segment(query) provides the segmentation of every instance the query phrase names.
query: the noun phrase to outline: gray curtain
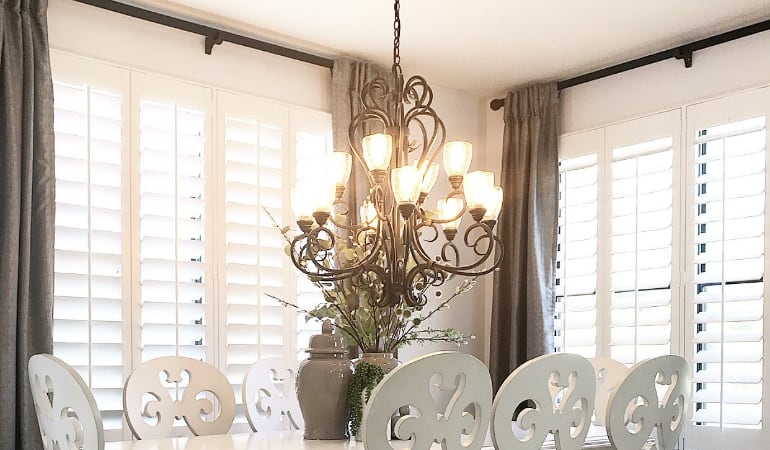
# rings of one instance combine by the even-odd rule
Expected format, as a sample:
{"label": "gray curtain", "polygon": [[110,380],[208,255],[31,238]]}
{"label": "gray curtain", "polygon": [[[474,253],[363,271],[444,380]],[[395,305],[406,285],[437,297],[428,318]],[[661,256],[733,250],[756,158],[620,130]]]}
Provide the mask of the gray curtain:
{"label": "gray curtain", "polygon": [[[332,121],[334,149],[340,152],[353,152],[350,148],[348,129],[352,119],[363,110],[360,98],[361,90],[367,82],[379,77],[389,81],[392,85],[392,75],[389,71],[372,63],[345,58],[335,59],[332,74]],[[360,205],[368,194],[369,185],[366,174],[353,154],[353,167],[346,191],[345,198],[349,205]],[[350,211],[350,218],[355,221],[358,216],[358,210]]]}
{"label": "gray curtain", "polygon": [[555,84],[533,86],[509,93],[505,101],[504,119],[505,123],[502,164],[502,184],[504,200],[498,223],[498,235],[504,243],[504,256],[500,270],[495,273],[493,297],[490,352],[490,371],[495,389],[499,387],[508,375],[517,367],[528,360],[551,351],[553,347],[553,319],[558,198],[558,159],[557,148],[558,126],[558,92]]}
{"label": "gray curtain", "polygon": [[52,351],[54,209],[55,176],[54,171],[53,98],[47,31],[47,0],[0,0],[0,116],[0,311],[0,351],[2,355],[0,370],[0,447],[11,449],[41,449],[42,445],[27,376],[27,361],[32,354]]}

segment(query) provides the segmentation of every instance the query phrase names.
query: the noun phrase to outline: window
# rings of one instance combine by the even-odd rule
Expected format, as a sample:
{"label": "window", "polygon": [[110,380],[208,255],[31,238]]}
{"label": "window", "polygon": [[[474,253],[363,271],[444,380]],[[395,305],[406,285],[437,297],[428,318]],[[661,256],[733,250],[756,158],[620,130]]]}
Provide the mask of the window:
{"label": "window", "polygon": [[[55,354],[74,366],[92,389],[104,417],[107,440],[121,440],[131,437],[122,420],[122,388],[126,375],[141,362],[162,355],[179,355],[204,360],[218,367],[234,385],[238,402],[245,370],[257,359],[267,357],[295,358],[316,328],[264,294],[268,293],[294,301],[300,293],[315,303],[318,298],[311,286],[299,286],[297,273],[284,253],[285,242],[268,218],[264,207],[283,225],[292,224],[288,193],[299,172],[297,159],[317,169],[331,147],[331,121],[328,113],[310,110],[52,52],[52,66],[54,75],[57,191],[54,327]],[[249,430],[240,404],[233,431]]]}
{"label": "window", "polygon": [[674,213],[678,192],[673,183],[673,170],[678,167],[679,143],[679,111],[674,111],[561,138],[560,145],[560,200],[557,257],[556,350],[578,353],[587,357],[608,356],[628,364],[659,354],[669,353],[671,349],[673,316],[671,308],[672,298],[678,295],[678,279],[673,268],[678,254],[672,244],[675,228]]}
{"label": "window", "polygon": [[556,324],[556,349],[590,355],[608,356],[629,364],[660,354],[677,352],[692,362],[694,396],[683,448],[760,448],[767,415],[768,375],[764,313],[766,293],[765,275],[767,248],[767,118],[770,107],[770,88],[762,88],[564,137],[560,140],[560,194]]}
{"label": "window", "polygon": [[[767,401],[763,401],[768,389],[764,327],[766,248],[766,217],[767,117],[770,106],[770,89],[764,88],[688,107],[688,171],[686,192],[690,207],[687,211],[688,256],[686,269],[691,283],[686,292],[688,299],[688,357],[694,364],[694,397],[692,420],[692,442],[697,445],[717,442],[748,448],[760,448]],[[719,431],[729,429],[730,441],[725,440]]]}

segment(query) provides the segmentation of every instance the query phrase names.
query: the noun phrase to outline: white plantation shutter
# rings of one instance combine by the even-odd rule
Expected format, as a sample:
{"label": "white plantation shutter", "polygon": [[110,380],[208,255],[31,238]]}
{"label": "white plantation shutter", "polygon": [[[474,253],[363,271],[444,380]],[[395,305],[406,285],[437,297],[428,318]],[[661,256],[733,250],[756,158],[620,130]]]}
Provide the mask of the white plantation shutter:
{"label": "white plantation shutter", "polygon": [[670,353],[671,331],[671,304],[673,213],[673,138],[671,136],[612,149],[610,196],[610,253],[611,298],[610,303],[610,356],[628,365],[655,356]]}
{"label": "white plantation shutter", "polygon": [[555,319],[555,346],[557,351],[573,352],[586,356],[609,356],[627,364],[672,351],[672,326],[678,315],[672,314],[672,299],[679,293],[673,268],[679,254],[672,246],[678,223],[673,214],[678,204],[673,174],[678,168],[678,143],[679,111],[673,111],[618,124],[609,127],[561,137],[560,143],[560,190]]}
{"label": "white plantation shutter", "polygon": [[699,130],[694,148],[695,191],[694,260],[695,351],[694,355],[696,388],[694,422],[727,426],[760,427],[762,422],[763,335],[765,207],[766,118],[763,116]]}
{"label": "white plantation shutter", "polygon": [[[269,293],[304,306],[315,305],[320,299],[317,291],[298,282],[298,273],[284,252],[285,243],[261,207],[267,207],[282,225],[294,225],[288,196],[298,173],[305,177],[323,173],[326,152],[330,151],[330,115],[135,71],[52,51],[51,61],[54,75],[57,192],[55,258],[54,353],[77,369],[93,392],[104,419],[107,441],[131,439],[122,419],[122,385],[131,370],[147,359],[167,355],[182,355],[209,361],[226,374],[235,387],[238,401],[244,370],[259,358],[276,357],[296,359],[298,342],[304,347],[315,324],[297,326],[297,311],[281,306],[263,294]],[[233,431],[248,431],[241,407]]]}
{"label": "white plantation shutter", "polygon": [[206,109],[211,95],[210,90],[193,86],[170,87],[161,93],[148,88],[163,89],[166,80],[148,77],[135,77],[134,104],[139,146],[139,189],[138,208],[139,230],[139,295],[141,306],[141,361],[161,356],[176,355],[208,360],[207,350],[212,333],[209,303],[213,301],[207,290],[209,279],[206,268],[208,260],[207,242],[210,231],[207,224],[207,154],[210,149],[210,117]]}
{"label": "white plantation shutter", "polygon": [[[91,389],[101,411],[108,436],[119,436],[122,414],[123,354],[123,280],[129,259],[123,257],[123,159],[122,146],[125,139],[127,109],[125,95],[127,72],[115,69],[105,70],[93,69],[92,83],[84,83],[64,70],[58,72],[54,82],[56,159],[55,273],[54,286],[54,354],[74,367]],[[59,67],[60,58],[52,57],[53,67]]]}
{"label": "white plantation shutter", "polygon": [[597,153],[587,155],[560,159],[559,207],[559,221],[557,247],[557,266],[555,324],[555,350],[576,353],[589,357],[596,355],[597,337],[597,276],[598,200]]}
{"label": "white plantation shutter", "polygon": [[766,231],[767,227],[767,118],[770,108],[770,89],[763,88],[687,107],[688,124],[687,201],[687,277],[690,283],[687,289],[688,360],[693,363],[694,391],[689,437],[695,448],[719,447],[760,448],[766,440],[762,429],[767,422],[767,403],[764,399],[768,394],[766,357],[767,353],[763,336],[768,324],[763,320],[768,287],[764,281],[767,253]]}
{"label": "white plantation shutter", "polygon": [[218,96],[221,133],[224,151],[221,155],[220,199],[221,205],[219,218],[221,230],[224,234],[220,273],[219,297],[227,300],[220,303],[220,316],[224,318],[224,326],[220,335],[220,365],[234,388],[238,407],[235,423],[243,432],[248,429],[242,405],[241,386],[245,374],[252,364],[261,358],[286,357],[290,354],[286,336],[290,332],[286,328],[288,311],[276,301],[268,297],[267,293],[289,300],[293,297],[283,239],[264,210],[268,210],[281,225],[288,221],[288,191],[290,184],[290,169],[288,127],[288,107],[254,98],[221,92]]}

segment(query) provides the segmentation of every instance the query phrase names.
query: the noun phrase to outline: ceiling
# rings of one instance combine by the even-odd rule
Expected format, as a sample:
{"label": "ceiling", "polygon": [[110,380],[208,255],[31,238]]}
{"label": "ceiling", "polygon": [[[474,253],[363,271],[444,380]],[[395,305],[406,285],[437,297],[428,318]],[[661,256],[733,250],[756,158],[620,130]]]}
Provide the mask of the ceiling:
{"label": "ceiling", "polygon": [[[474,0],[405,0],[401,5],[401,64],[406,74],[420,73],[431,83],[467,91],[482,96],[498,95],[508,89],[532,82],[564,79],[770,18],[770,0]],[[392,59],[393,5],[389,0],[216,0],[137,0],[132,2],[291,47],[328,57],[344,55],[369,59],[390,67]]]}

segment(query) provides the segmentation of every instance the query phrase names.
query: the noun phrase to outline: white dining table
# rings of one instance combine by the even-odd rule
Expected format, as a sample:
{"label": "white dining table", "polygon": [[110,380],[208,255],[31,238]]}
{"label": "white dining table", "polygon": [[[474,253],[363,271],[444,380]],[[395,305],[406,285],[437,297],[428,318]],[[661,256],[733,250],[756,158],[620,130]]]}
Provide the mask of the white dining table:
{"label": "white dining table", "polygon": [[[304,440],[300,431],[292,432],[274,432],[252,433],[183,437],[117,442],[110,442],[105,445],[105,450],[364,450],[364,443],[353,440]],[[587,442],[583,449],[602,450],[612,449],[605,440],[601,441]],[[410,441],[391,441],[391,445],[394,450],[406,450],[410,448]],[[494,450],[491,441],[487,438],[483,450]],[[543,449],[554,448],[552,440],[549,447],[548,440]],[[441,449],[441,444],[433,444],[433,449]]]}

